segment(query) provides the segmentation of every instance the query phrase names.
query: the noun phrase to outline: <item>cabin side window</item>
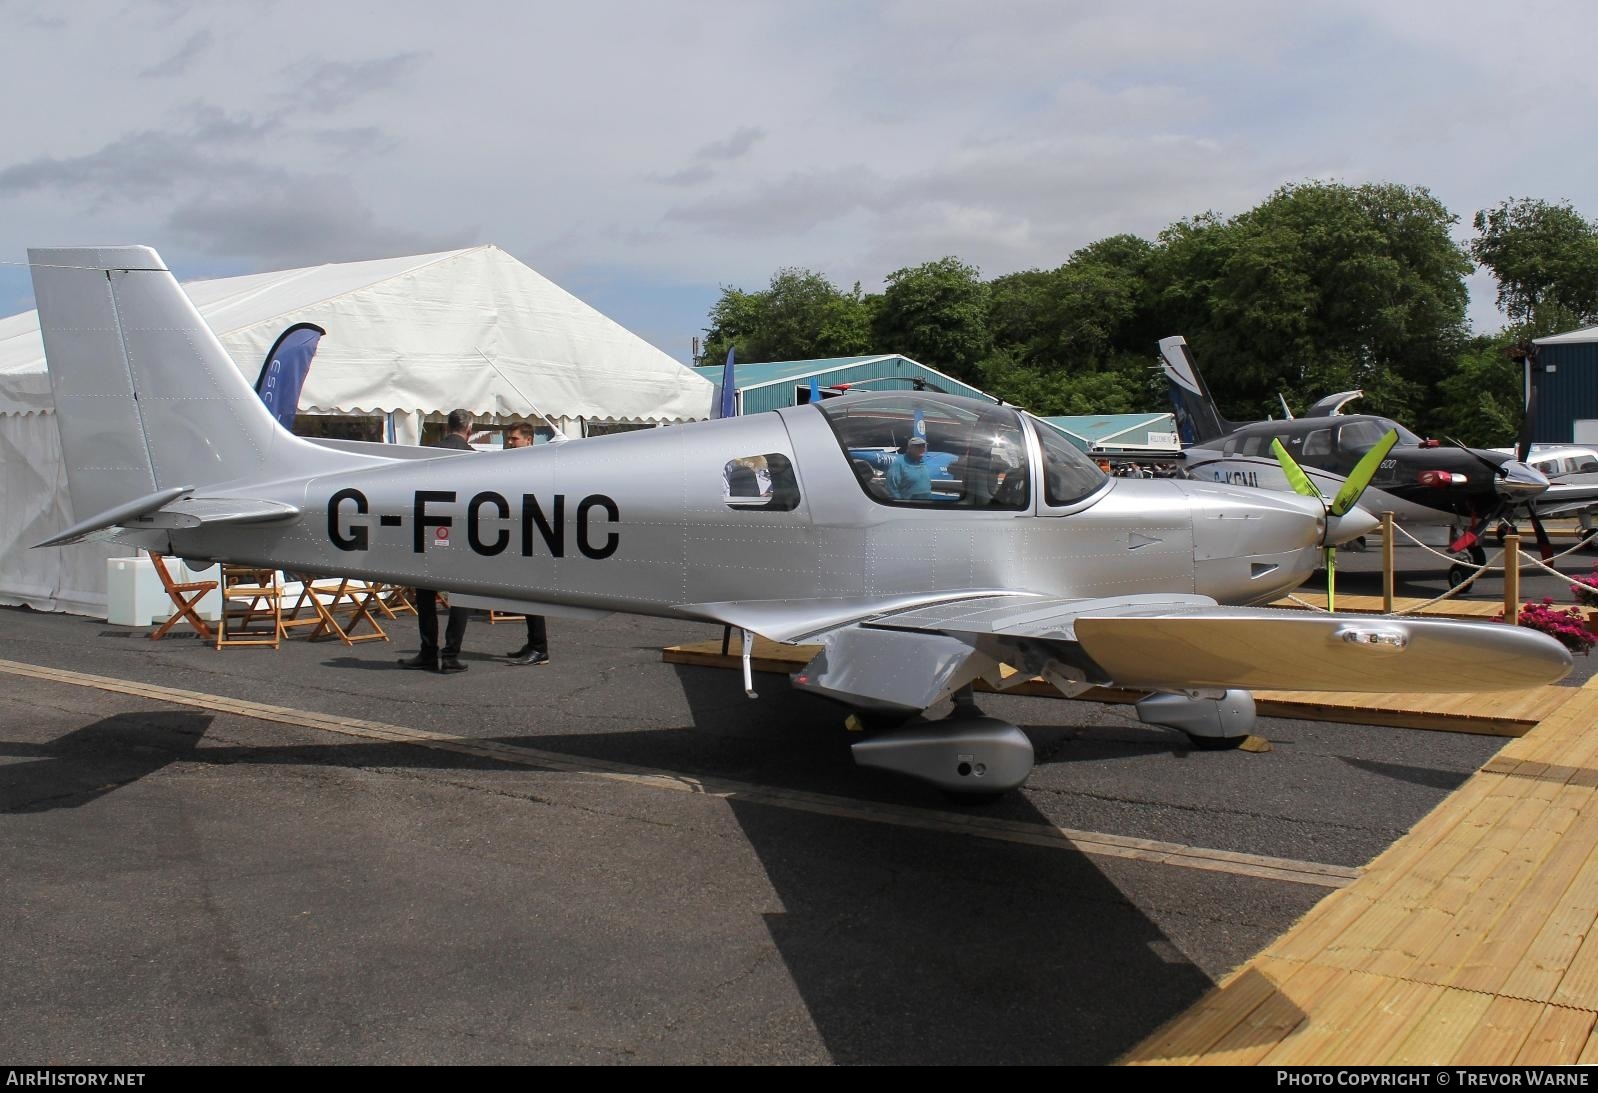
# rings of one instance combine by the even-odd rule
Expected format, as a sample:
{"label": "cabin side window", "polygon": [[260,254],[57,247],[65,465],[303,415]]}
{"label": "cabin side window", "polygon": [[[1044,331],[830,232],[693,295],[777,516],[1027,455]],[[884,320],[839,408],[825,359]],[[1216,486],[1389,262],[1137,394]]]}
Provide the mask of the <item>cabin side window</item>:
{"label": "cabin side window", "polygon": [[731,508],[743,510],[778,511],[793,511],[799,504],[799,490],[792,464],[787,456],[778,452],[734,458],[726,463],[723,472],[723,501]]}

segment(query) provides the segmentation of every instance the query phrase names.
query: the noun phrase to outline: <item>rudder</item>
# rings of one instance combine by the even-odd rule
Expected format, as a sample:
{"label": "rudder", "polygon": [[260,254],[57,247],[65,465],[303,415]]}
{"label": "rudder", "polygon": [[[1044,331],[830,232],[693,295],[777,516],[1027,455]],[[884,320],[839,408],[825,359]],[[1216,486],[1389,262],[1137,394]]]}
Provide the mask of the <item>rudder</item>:
{"label": "rudder", "polygon": [[29,249],[29,258],[73,509],[78,517],[88,517],[176,486],[211,486],[263,473],[275,441],[285,436],[157,254],[149,247]]}
{"label": "rudder", "polygon": [[1174,336],[1159,340],[1163,372],[1167,380],[1179,433],[1184,444],[1203,444],[1234,431],[1235,425],[1221,418],[1184,337]]}

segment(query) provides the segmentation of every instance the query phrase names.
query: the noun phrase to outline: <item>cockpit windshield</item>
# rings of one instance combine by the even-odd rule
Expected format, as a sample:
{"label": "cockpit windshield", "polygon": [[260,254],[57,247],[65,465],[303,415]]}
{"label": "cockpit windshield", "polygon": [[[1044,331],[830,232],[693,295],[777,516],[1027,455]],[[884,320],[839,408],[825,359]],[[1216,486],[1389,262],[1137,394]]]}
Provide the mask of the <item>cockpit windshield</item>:
{"label": "cockpit windshield", "polygon": [[1398,433],[1397,447],[1415,447],[1423,443],[1420,438],[1404,427],[1388,419],[1374,418],[1354,421],[1342,425],[1338,431],[1337,444],[1339,449],[1350,454],[1360,454],[1370,450],[1390,429]]}
{"label": "cockpit windshield", "polygon": [[816,404],[833,430],[863,490],[878,503],[919,507],[1018,510],[1030,506],[1027,449],[1019,414],[1010,408],[959,398],[912,392],[886,392],[843,396]]}

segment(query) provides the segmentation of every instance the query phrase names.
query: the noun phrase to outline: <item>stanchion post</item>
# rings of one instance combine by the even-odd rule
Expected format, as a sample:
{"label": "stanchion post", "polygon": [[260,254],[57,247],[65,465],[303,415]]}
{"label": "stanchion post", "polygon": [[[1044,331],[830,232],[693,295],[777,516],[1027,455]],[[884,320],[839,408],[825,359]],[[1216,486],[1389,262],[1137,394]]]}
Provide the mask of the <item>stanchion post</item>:
{"label": "stanchion post", "polygon": [[1395,583],[1395,568],[1394,559],[1395,541],[1394,514],[1390,511],[1384,511],[1381,515],[1383,543],[1382,551],[1383,577],[1383,614],[1391,614],[1394,609]]}
{"label": "stanchion post", "polygon": [[1520,536],[1512,532],[1505,536],[1504,571],[1504,620],[1511,625],[1518,625],[1518,614],[1520,602],[1519,580],[1520,560]]}

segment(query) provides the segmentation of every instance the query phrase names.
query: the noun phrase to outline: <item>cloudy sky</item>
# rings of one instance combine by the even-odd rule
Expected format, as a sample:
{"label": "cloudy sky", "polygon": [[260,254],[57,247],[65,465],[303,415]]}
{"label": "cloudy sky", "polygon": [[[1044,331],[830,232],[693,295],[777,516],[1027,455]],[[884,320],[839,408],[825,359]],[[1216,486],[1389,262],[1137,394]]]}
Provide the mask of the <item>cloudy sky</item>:
{"label": "cloudy sky", "polygon": [[[501,3],[227,2],[54,3],[0,0],[0,63],[8,94],[0,162],[0,315],[31,308],[27,245],[134,242],[155,245],[182,280],[494,243],[682,360],[723,285],[761,289],[779,266],[804,266],[875,291],[888,271],[953,253],[991,275],[1061,264],[1076,248],[1115,232],[1151,236],[1173,220],[1209,210],[1231,216],[1286,182],[1319,179],[1428,186],[1460,219],[1458,238],[1469,239],[1471,214],[1511,196],[1563,200],[1598,218],[1598,69],[1589,58],[1598,16],[1584,0],[1253,2],[1170,3],[982,0]],[[1475,279],[1472,320],[1480,330],[1498,326],[1490,279]]]}

